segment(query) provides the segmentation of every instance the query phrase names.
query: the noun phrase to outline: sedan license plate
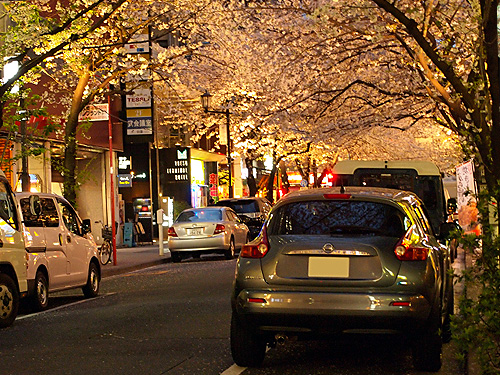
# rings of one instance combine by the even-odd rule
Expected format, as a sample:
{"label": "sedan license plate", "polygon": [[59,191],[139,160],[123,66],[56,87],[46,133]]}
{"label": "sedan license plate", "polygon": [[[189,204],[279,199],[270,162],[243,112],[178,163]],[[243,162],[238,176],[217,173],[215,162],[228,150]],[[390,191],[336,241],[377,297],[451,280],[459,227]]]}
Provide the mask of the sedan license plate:
{"label": "sedan license plate", "polygon": [[318,277],[341,278],[349,278],[349,257],[310,257],[308,265],[308,277]]}
{"label": "sedan license plate", "polygon": [[187,231],[187,235],[191,235],[194,236],[203,234],[203,228],[195,228],[189,229],[188,227]]}

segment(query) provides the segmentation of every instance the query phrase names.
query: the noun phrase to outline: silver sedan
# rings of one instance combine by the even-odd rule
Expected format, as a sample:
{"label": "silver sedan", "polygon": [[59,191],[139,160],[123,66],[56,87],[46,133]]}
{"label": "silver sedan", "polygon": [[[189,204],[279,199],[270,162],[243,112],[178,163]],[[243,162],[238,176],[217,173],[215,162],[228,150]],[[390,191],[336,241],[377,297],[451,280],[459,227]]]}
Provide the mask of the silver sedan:
{"label": "silver sedan", "polygon": [[236,249],[240,249],[249,239],[248,228],[230,207],[212,207],[186,209],[180,213],[172,227],[168,229],[168,246],[171,253],[171,258],[173,262],[180,262],[183,257],[191,256],[198,257],[203,253],[223,253],[226,259],[233,259]]}

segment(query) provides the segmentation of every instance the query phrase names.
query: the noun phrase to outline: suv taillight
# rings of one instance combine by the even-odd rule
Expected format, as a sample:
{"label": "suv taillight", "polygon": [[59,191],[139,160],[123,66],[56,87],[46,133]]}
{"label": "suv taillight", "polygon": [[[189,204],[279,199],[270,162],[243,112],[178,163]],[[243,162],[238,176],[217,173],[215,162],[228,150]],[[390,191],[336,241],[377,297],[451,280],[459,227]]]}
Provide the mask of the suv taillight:
{"label": "suv taillight", "polygon": [[244,244],[240,252],[240,256],[243,258],[262,258],[266,255],[270,248],[269,243],[267,238],[267,234],[266,227],[264,226],[261,233],[260,237],[258,237],[260,240],[254,244]]}
{"label": "suv taillight", "polygon": [[169,227],[168,232],[168,236],[173,237],[177,237],[177,233],[175,231],[174,227]]}
{"label": "suv taillight", "polygon": [[415,229],[412,225],[408,230],[404,236],[400,240],[395,247],[394,252],[397,258],[402,261],[419,261],[426,260],[428,256],[429,252],[429,248],[424,247],[416,245],[420,236],[415,233]]}
{"label": "suv taillight", "polygon": [[225,231],[225,226],[222,224],[217,224],[215,229],[214,231],[214,235],[217,234],[224,233]]}

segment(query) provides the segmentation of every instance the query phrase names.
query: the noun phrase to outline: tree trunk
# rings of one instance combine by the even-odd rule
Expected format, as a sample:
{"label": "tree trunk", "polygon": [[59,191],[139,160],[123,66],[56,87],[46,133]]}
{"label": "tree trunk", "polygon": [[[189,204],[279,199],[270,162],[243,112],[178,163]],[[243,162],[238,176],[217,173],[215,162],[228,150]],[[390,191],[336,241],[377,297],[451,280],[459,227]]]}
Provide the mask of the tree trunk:
{"label": "tree trunk", "polygon": [[282,160],[279,165],[280,175],[282,183],[283,195],[288,193],[290,189],[290,184],[288,178],[286,165]]}
{"label": "tree trunk", "polygon": [[[486,55],[488,80],[489,80],[489,93],[491,97],[491,138],[485,147],[491,150],[491,165],[485,165],[487,182],[490,193],[494,193],[499,188],[500,174],[500,94],[499,60],[498,55],[499,51],[498,46],[497,14],[498,0],[481,0],[481,9],[484,20],[483,21],[484,42]],[[484,160],[485,164],[488,161]]]}
{"label": "tree trunk", "polygon": [[272,204],[274,201],[274,180],[276,175],[277,169],[277,168],[276,164],[273,164],[273,167],[271,172],[269,176],[269,179],[267,183],[267,190],[266,197]]}
{"label": "tree trunk", "polygon": [[258,190],[254,175],[253,174],[253,159],[251,159],[247,157],[246,159],[245,157],[245,162],[248,172],[247,182],[249,189],[249,196],[253,198],[256,194]]}
{"label": "tree trunk", "polygon": [[87,70],[80,78],[74,93],[70,113],[65,128],[65,136],[64,167],[63,171],[64,178],[63,193],[65,197],[72,205],[76,205],[77,187],[77,168],[76,164],[77,148],[76,134],[77,130],[79,113],[81,112],[83,104],[83,95],[90,78],[90,74]]}
{"label": "tree trunk", "polygon": [[325,167],[322,172],[320,176],[316,182],[316,185],[318,185],[314,187],[321,187],[321,184],[326,175],[330,169],[329,167]]}
{"label": "tree trunk", "polygon": [[307,186],[309,186],[309,168],[310,170],[309,161],[309,157],[307,160],[307,168],[308,169],[304,170],[300,161],[297,157],[295,160],[297,168],[302,178],[302,180],[307,182]]}

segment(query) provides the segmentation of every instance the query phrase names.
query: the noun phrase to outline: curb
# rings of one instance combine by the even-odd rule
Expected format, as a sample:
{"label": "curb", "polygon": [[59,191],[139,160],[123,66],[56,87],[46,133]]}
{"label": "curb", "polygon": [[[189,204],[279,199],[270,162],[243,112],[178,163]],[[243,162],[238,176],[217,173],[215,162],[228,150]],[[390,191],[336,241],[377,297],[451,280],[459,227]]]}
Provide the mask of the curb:
{"label": "curb", "polygon": [[160,258],[156,260],[122,267],[118,266],[109,265],[101,266],[101,278],[106,278],[142,269],[170,262],[170,258],[164,257],[166,258]]}

